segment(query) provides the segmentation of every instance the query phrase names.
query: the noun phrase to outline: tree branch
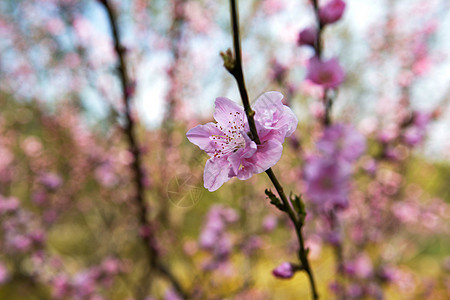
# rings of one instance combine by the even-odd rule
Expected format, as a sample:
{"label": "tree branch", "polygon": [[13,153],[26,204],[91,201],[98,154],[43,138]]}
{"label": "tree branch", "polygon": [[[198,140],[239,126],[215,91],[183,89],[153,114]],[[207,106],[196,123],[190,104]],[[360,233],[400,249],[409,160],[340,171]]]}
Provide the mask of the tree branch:
{"label": "tree branch", "polygon": [[[238,13],[238,9],[236,4],[236,0],[230,0],[230,10],[234,49],[234,58],[229,57],[230,53],[226,54],[222,54],[225,62],[225,66],[234,77],[238,85],[241,97],[249,124],[252,139],[257,145],[261,144],[256,128],[254,117],[255,113],[251,108],[247,91],[244,79],[241,54]],[[297,237],[299,244],[299,249],[298,256],[303,268],[307,274],[309,279],[313,299],[318,299],[318,295],[313,274],[307,256],[307,251],[305,248],[302,232],[303,221],[296,215],[292,207],[292,204],[286,196],[282,186],[270,167],[266,172],[266,173],[273,184],[285,208],[285,211],[288,215],[295,228]]]}
{"label": "tree branch", "polygon": [[147,219],[149,207],[145,200],[144,174],[141,162],[141,155],[138,143],[134,131],[135,124],[131,112],[131,100],[132,94],[129,90],[133,88],[133,83],[131,82],[127,72],[128,69],[125,54],[126,50],[121,41],[115,14],[108,0],[98,0],[104,7],[107,13],[114,41],[114,48],[119,60],[118,70],[122,87],[122,93],[123,103],[125,110],[125,120],[124,131],[128,141],[128,145],[133,157],[133,162],[131,166],[134,176],[134,184],[136,192],[135,200],[139,210],[139,222],[142,230],[141,235],[146,251],[150,267],[156,270],[170,282],[179,295],[186,299],[188,298],[188,294],[182,287],[180,283],[170,271],[167,267],[162,264],[158,259],[159,254],[151,222]]}

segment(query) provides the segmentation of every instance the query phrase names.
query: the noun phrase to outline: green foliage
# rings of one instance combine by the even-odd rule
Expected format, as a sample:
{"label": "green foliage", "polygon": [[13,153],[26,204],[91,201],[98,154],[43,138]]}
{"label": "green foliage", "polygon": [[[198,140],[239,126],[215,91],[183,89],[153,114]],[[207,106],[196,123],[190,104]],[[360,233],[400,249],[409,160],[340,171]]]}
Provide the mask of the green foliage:
{"label": "green foliage", "polygon": [[278,208],[279,210],[284,211],[285,211],[285,207],[284,205],[279,198],[272,193],[270,189],[266,189],[265,192],[265,194],[269,197],[270,201],[270,205],[271,204]]}

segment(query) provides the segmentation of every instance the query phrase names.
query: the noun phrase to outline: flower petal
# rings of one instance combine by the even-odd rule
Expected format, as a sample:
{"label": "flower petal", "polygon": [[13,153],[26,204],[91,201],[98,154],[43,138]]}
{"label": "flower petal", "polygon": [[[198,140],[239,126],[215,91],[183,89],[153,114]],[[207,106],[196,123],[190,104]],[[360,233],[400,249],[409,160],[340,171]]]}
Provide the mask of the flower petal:
{"label": "flower petal", "polygon": [[211,192],[216,190],[226,182],[230,179],[229,173],[231,166],[229,162],[225,159],[209,159],[206,163],[204,173],[204,187],[208,189]]}
{"label": "flower petal", "polygon": [[236,113],[239,113],[239,119],[241,124],[245,123],[245,115],[244,110],[241,106],[229,99],[224,97],[217,97],[215,103],[215,107],[214,118],[217,122],[223,126],[227,126],[231,123],[236,122]]}
{"label": "flower petal", "polygon": [[281,103],[281,102],[284,97],[282,93],[275,91],[269,91],[271,92],[266,92],[259,96],[255,103],[254,108],[269,108],[269,109],[274,105],[282,104]]}
{"label": "flower petal", "polygon": [[239,150],[228,157],[228,161],[230,162],[232,170],[234,174],[238,174],[237,173],[241,164],[244,149],[239,149]]}
{"label": "flower petal", "polygon": [[186,135],[189,141],[197,146],[209,154],[214,152],[215,148],[210,137],[213,135],[221,135],[222,133],[217,127],[214,123],[211,122],[204,125],[199,125],[195,127],[188,131]]}
{"label": "flower petal", "polygon": [[259,146],[257,152],[251,157],[254,161],[255,168],[254,173],[260,173],[265,171],[277,163],[281,157],[283,148],[281,143],[275,140],[270,140]]}
{"label": "flower petal", "polygon": [[230,163],[234,174],[237,174],[240,166],[241,166],[243,160],[252,156],[257,150],[257,146],[255,142],[251,141],[249,137],[246,135],[243,137],[246,138],[246,147],[240,149],[228,157],[228,160]]}
{"label": "flower petal", "polygon": [[285,138],[293,133],[297,126],[298,122],[297,118],[290,108],[282,103],[283,95],[278,92],[267,92],[260,96],[256,102],[254,108],[256,113],[255,118],[258,131],[261,141],[267,141],[265,140],[275,139],[281,143],[283,143]]}
{"label": "flower petal", "polygon": [[251,157],[242,161],[243,167],[238,171],[237,176],[240,180],[244,180],[250,178],[253,174],[257,174],[265,171],[277,163],[281,157],[283,148],[280,142],[274,140],[270,140],[259,146],[255,154]]}

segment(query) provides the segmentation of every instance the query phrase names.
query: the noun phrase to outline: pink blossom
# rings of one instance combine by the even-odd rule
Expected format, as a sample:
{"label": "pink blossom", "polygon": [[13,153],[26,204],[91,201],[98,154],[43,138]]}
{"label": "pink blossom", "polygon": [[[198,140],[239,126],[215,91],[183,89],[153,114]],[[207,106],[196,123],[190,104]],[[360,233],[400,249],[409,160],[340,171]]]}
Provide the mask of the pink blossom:
{"label": "pink blossom", "polygon": [[371,175],[374,175],[377,169],[377,164],[376,160],[368,156],[363,159],[362,167],[365,171]]}
{"label": "pink blossom", "polygon": [[88,270],[82,271],[78,273],[74,276],[73,283],[73,285],[75,289],[76,294],[81,297],[86,297],[90,295],[95,291],[95,287],[96,283],[97,273],[95,269],[91,269],[93,270]]}
{"label": "pink blossom", "polygon": [[413,116],[413,121],[411,125],[405,130],[403,134],[403,138],[407,144],[411,146],[415,146],[421,143],[425,139],[427,126],[431,120],[431,115],[428,113],[419,112],[415,112]]}
{"label": "pink blossom", "polygon": [[351,174],[351,168],[350,164],[342,160],[337,160],[333,157],[328,157],[314,156],[308,160],[304,171],[306,186],[306,195],[310,200],[326,209],[331,209],[333,206],[346,207],[348,200],[349,178]]}
{"label": "pink blossom", "polygon": [[15,198],[5,198],[0,195],[0,214],[11,212],[15,211],[19,206],[20,205],[19,201]]}
{"label": "pink blossom", "polygon": [[359,284],[355,283],[349,286],[347,290],[348,297],[351,299],[360,299],[364,296],[364,292],[363,288],[364,287]]}
{"label": "pink blossom", "polygon": [[250,256],[254,254],[255,252],[261,248],[263,242],[262,241],[260,237],[255,235],[250,235],[252,236],[247,237],[243,243],[242,247],[241,245],[241,250],[245,255]]}
{"label": "pink blossom", "polygon": [[40,183],[46,187],[51,190],[55,190],[56,189],[62,184],[62,180],[60,176],[54,173],[44,173],[39,179]]}
{"label": "pink blossom", "polygon": [[282,104],[283,94],[276,92],[267,92],[258,98],[254,106],[256,127],[261,142],[260,146],[249,138],[250,129],[243,108],[227,98],[216,98],[214,117],[217,123],[210,122],[204,125],[199,125],[188,131],[187,136],[189,140],[207,153],[211,157],[206,163],[204,174],[204,186],[210,191],[215,191],[232,177],[236,177],[242,180],[249,179],[254,174],[263,172],[277,163],[281,156],[285,137],[290,136],[296,128],[298,121],[290,108]]}
{"label": "pink blossom", "polygon": [[411,127],[407,129],[406,129],[403,135],[403,137],[405,141],[408,145],[415,146],[421,143],[424,139],[425,132],[424,132],[417,127]]}
{"label": "pink blossom", "polygon": [[343,82],[345,78],[345,74],[338,61],[336,57],[326,61],[321,61],[316,55],[309,60],[307,73],[306,78],[312,82],[325,88],[335,88],[339,86]]}
{"label": "pink blossom", "polygon": [[164,297],[164,300],[179,300],[183,299],[174,291],[175,290],[170,289],[166,290]]}
{"label": "pink blossom", "polygon": [[337,123],[326,129],[322,138],[318,141],[317,146],[323,153],[329,156],[338,156],[348,161],[353,161],[361,156],[364,152],[366,148],[366,141],[364,136],[351,126],[339,123]]}
{"label": "pink blossom", "polygon": [[119,273],[121,269],[120,262],[118,259],[114,258],[108,258],[102,262],[102,268],[105,273],[109,275],[115,275]]}
{"label": "pink blossom", "polygon": [[206,222],[202,231],[199,239],[199,243],[202,248],[211,252],[218,257],[226,257],[231,249],[231,242],[225,231],[226,229],[226,225],[236,222],[238,219],[238,215],[234,210],[230,208],[226,208],[220,205],[213,205],[208,213]]}
{"label": "pink blossom", "polygon": [[52,296],[56,299],[62,299],[67,297],[70,293],[71,287],[70,289],[70,284],[69,280],[66,275],[62,274],[60,274],[55,277],[52,281]]}
{"label": "pink blossom", "polygon": [[17,235],[13,237],[11,241],[11,245],[17,250],[21,252],[26,252],[30,247],[32,243],[32,241],[27,237],[23,235]]}
{"label": "pink blossom", "polygon": [[392,267],[388,266],[382,266],[377,270],[376,274],[379,279],[383,282],[390,282],[394,279],[394,275],[395,271]]}
{"label": "pink blossom", "polygon": [[324,6],[320,8],[319,13],[320,22],[324,25],[329,24],[331,24],[339,20],[342,16],[344,12],[346,5],[345,1],[339,0],[331,0]]}
{"label": "pink blossom", "polygon": [[267,215],[263,220],[263,225],[262,223],[263,228],[266,232],[270,232],[274,230],[276,227],[278,223],[278,221],[276,217],[272,215]]}
{"label": "pink blossom", "polygon": [[299,33],[297,42],[299,46],[312,46],[314,47],[317,35],[317,31],[316,29],[312,27],[309,27],[304,29]]}
{"label": "pink blossom", "polygon": [[369,278],[373,272],[373,269],[372,262],[369,257],[369,256],[364,253],[362,253],[353,260],[348,262],[344,267],[345,271],[350,275],[352,276],[356,276],[359,278]]}
{"label": "pink blossom", "polygon": [[1,285],[7,281],[9,277],[9,273],[5,265],[1,262],[0,263],[0,285]]}
{"label": "pink blossom", "polygon": [[291,263],[287,262],[284,262],[281,264],[271,272],[276,277],[280,279],[289,279],[293,277],[295,272],[295,268],[294,267]]}
{"label": "pink blossom", "polygon": [[274,0],[265,0],[263,3],[263,9],[266,14],[271,15],[279,12],[283,9],[285,5],[283,2],[284,1]]}

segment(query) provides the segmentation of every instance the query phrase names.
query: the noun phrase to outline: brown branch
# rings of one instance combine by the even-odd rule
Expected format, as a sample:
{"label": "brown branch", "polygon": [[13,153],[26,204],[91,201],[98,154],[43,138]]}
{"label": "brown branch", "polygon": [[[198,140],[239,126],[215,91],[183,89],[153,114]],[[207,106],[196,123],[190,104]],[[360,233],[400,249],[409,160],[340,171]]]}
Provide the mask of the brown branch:
{"label": "brown branch", "polygon": [[[312,3],[317,25],[317,32],[316,41],[314,46],[317,57],[321,59],[323,48],[322,33],[323,35],[324,25],[320,19],[318,0],[312,0]],[[322,100],[325,109],[324,116],[322,120],[322,125],[326,128],[332,125],[331,115],[331,111],[333,104],[333,96],[331,96],[328,88],[324,88]],[[336,261],[336,272],[344,278],[343,265],[344,265],[343,248],[340,242],[333,245],[334,254]],[[337,228],[336,229],[340,230],[339,221],[338,216],[334,210],[329,213],[329,217],[331,220],[330,225],[331,229]],[[337,294],[337,299],[345,299],[346,295],[345,290],[343,290]]]}
{"label": "brown branch", "polygon": [[186,299],[188,298],[188,293],[184,290],[179,282],[167,267],[162,264],[158,259],[159,254],[152,225],[148,218],[149,207],[145,200],[144,174],[141,162],[141,155],[135,132],[135,124],[131,112],[131,95],[130,90],[133,84],[130,80],[127,71],[128,69],[125,54],[126,50],[121,41],[115,14],[108,0],[98,0],[104,7],[107,13],[114,41],[114,48],[119,60],[118,70],[122,87],[122,93],[123,103],[125,110],[125,120],[124,131],[127,138],[130,151],[133,157],[133,162],[131,166],[134,176],[134,185],[136,192],[135,200],[139,210],[139,222],[142,230],[141,235],[146,251],[148,260],[151,268],[157,271],[170,282],[179,295]]}
{"label": "brown branch", "polygon": [[[254,119],[255,112],[251,108],[248,95],[246,88],[243,72],[241,53],[239,28],[238,11],[236,0],[230,0],[230,10],[234,49],[234,55],[232,58],[230,52],[222,54],[227,69],[233,76],[236,80],[249,124],[251,136],[252,140],[257,144],[261,144],[257,131]],[[303,268],[308,276],[312,293],[312,298],[315,300],[319,298],[313,274],[307,257],[308,253],[304,244],[304,240],[302,232],[303,222],[295,213],[292,207],[292,204],[287,197],[282,186],[270,167],[265,173],[268,175],[284,205],[284,210],[288,215],[295,228],[297,237],[299,244],[299,249],[298,256]]]}
{"label": "brown branch", "polygon": [[316,20],[317,24],[317,33],[316,37],[315,46],[314,44],[315,51],[319,59],[321,58],[322,54],[322,47],[323,49],[322,42],[322,34],[324,27],[321,21],[320,22],[319,9],[318,0],[312,0],[313,7]]}

